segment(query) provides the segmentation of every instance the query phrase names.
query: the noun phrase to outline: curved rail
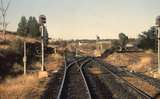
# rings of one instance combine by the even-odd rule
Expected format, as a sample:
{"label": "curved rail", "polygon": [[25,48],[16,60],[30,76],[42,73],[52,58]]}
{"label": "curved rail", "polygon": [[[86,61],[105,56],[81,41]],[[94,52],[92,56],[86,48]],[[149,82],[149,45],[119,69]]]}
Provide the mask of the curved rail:
{"label": "curved rail", "polygon": [[[129,87],[133,89],[138,93],[143,96],[147,99],[153,99],[152,96],[148,95],[148,94],[137,88],[131,84],[126,80],[121,77],[120,77],[116,74],[110,70],[105,66],[106,67],[103,66],[105,70],[112,74],[113,76],[125,82],[125,84],[129,86]],[[98,62],[96,61],[98,60],[92,59],[91,59],[94,63],[100,66],[102,65]]]}
{"label": "curved rail", "polygon": [[66,57],[64,56],[65,63],[64,67],[65,69],[64,70],[64,74],[62,82],[58,93],[57,99],[61,99],[60,98],[64,84],[67,72],[67,66]]}
{"label": "curved rail", "polygon": [[[57,99],[61,99],[61,97],[63,89],[65,82],[67,73],[69,68],[75,64],[76,64],[81,61],[83,60],[81,59],[79,59],[72,62],[67,66],[66,57],[65,58],[65,67],[63,79],[58,93]],[[84,75],[82,70],[83,64],[84,66],[86,62],[89,62],[88,61],[84,62],[84,63],[80,65],[79,70],[80,68],[80,72],[82,76],[83,80],[85,84],[85,86],[87,90],[89,97],[89,99],[92,99],[91,96],[87,83]]]}
{"label": "curved rail", "polygon": [[82,70],[83,66],[89,61],[91,60],[89,59],[87,60],[82,64],[80,66],[80,71],[84,81],[86,87],[88,92],[89,98],[90,99],[92,99],[91,93],[88,86],[86,79]]}

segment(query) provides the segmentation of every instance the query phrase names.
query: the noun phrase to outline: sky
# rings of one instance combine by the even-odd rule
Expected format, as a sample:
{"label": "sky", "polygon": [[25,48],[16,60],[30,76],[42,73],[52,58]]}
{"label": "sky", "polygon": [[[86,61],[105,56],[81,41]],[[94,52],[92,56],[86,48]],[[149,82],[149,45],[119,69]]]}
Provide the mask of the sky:
{"label": "sky", "polygon": [[[27,18],[30,16],[34,16],[38,19],[39,15],[44,14],[47,16],[47,27],[49,34],[50,37],[57,39],[59,38],[64,39],[95,39],[97,34],[98,35],[104,39],[113,38],[117,38],[119,33],[121,32],[125,33],[131,38],[135,38],[140,33],[150,28],[150,27],[155,25],[155,20],[156,16],[160,15],[160,0],[12,0],[10,7],[8,10],[7,17],[7,21],[9,22],[8,29],[9,30],[16,31],[18,24],[20,20],[21,16],[26,16]],[[8,0],[3,0],[6,1]]]}

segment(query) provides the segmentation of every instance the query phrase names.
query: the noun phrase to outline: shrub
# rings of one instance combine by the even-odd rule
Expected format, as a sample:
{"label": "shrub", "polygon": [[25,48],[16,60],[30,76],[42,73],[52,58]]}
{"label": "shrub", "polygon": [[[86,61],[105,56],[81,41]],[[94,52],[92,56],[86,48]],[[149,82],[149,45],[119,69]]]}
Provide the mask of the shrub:
{"label": "shrub", "polygon": [[23,44],[22,40],[18,39],[15,41],[10,43],[11,49],[13,51],[18,54],[22,55],[23,53]]}

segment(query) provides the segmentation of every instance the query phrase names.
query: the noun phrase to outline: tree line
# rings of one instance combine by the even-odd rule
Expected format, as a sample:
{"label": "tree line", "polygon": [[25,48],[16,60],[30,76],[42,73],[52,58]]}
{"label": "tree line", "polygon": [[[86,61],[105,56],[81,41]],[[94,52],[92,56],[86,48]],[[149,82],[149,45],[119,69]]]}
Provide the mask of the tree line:
{"label": "tree line", "polygon": [[[158,43],[157,45],[158,41],[157,36],[158,32],[156,27],[155,26],[151,26],[153,27],[150,27],[150,29],[141,33],[139,33],[138,37],[135,41],[134,46],[138,48],[146,50],[151,49],[154,51],[157,51]],[[125,50],[125,48],[127,44],[129,41],[129,40],[128,36],[124,33],[119,33],[119,40],[116,40],[112,42],[113,47],[112,45],[112,47],[116,48],[120,48],[121,50]]]}
{"label": "tree line", "polygon": [[22,16],[18,25],[17,32],[18,35],[23,36],[38,37],[41,35],[39,28],[39,26],[38,22],[34,16],[30,16],[28,20],[25,16]]}

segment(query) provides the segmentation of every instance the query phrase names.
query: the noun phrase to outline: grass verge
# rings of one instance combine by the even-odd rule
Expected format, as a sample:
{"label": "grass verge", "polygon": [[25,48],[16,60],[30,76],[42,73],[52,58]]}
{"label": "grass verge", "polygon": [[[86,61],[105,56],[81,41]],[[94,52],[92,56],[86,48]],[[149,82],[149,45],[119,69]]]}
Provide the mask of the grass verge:
{"label": "grass verge", "polygon": [[8,78],[4,81],[6,82],[1,83],[0,86],[0,99],[39,99],[44,89],[45,84],[39,80],[36,74],[31,74],[33,75],[20,76],[16,78]]}

